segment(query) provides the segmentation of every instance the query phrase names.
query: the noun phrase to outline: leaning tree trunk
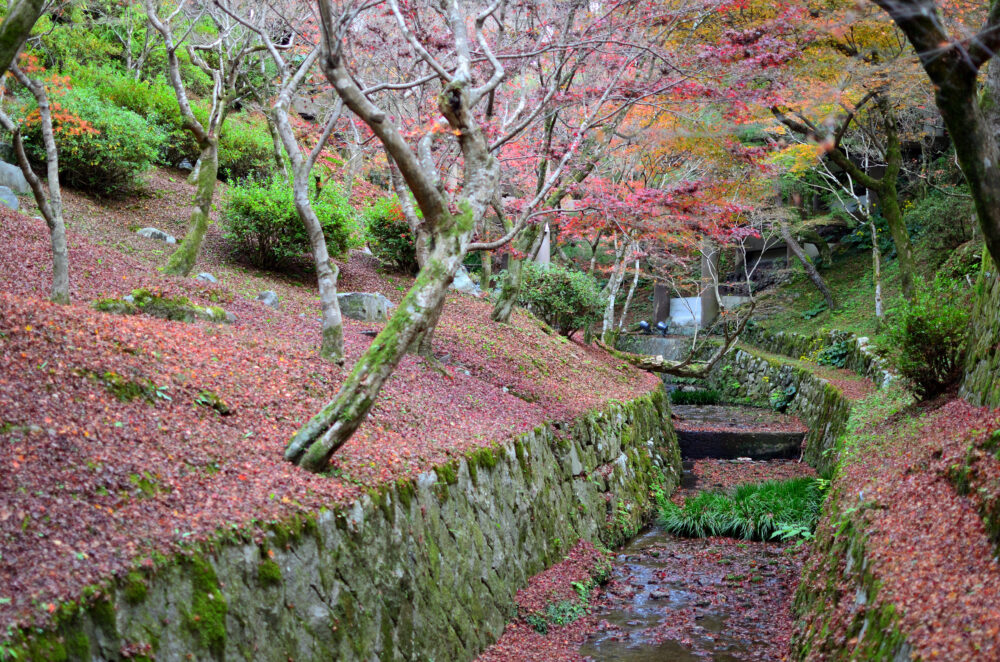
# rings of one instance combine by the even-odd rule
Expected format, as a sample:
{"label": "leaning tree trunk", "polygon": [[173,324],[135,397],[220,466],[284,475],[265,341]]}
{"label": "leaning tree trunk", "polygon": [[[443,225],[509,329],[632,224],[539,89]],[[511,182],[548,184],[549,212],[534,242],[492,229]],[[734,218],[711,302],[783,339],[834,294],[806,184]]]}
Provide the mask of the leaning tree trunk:
{"label": "leaning tree trunk", "polygon": [[967,42],[954,42],[944,31],[944,25],[933,2],[926,0],[874,0],[878,5],[890,15],[912,44],[935,90],[935,101],[954,145],[956,155],[971,192],[988,250],[995,264],[1000,264],[1000,153],[993,127],[989,126],[978,103],[978,76],[980,67],[991,58],[992,52],[985,44],[995,42],[997,31],[997,5],[993,2],[987,25],[977,36]]}
{"label": "leaning tree trunk", "polygon": [[[508,267],[501,280],[501,290],[491,314],[491,319],[496,322],[507,323],[517,300],[523,279],[523,262],[525,258],[515,258],[512,254],[508,261]],[[528,256],[533,251],[535,242],[541,237],[541,226],[535,224],[524,229],[519,236],[516,246],[518,251]]]}
{"label": "leaning tree trunk", "polygon": [[164,272],[172,275],[187,276],[194,267],[202,241],[208,226],[218,171],[218,149],[217,138],[213,136],[207,139],[202,146],[202,150],[198,160],[199,164],[196,182],[196,190],[187,233],[179,246],[169,258],[167,263],[163,268]]}
{"label": "leaning tree trunk", "polygon": [[427,329],[442,307],[451,281],[462,260],[463,252],[458,245],[449,245],[460,241],[460,237],[452,236],[438,244],[396,311],[365,353],[360,358],[332,401],[298,431],[291,439],[285,452],[285,458],[309,470],[318,472],[326,468],[332,455],[360,426],[382,386],[419,334]]}
{"label": "leaning tree trunk", "polygon": [[11,66],[42,12],[46,4],[45,0],[19,0],[9,4],[7,9],[6,16],[0,25],[0,75],[4,74]]}
{"label": "leaning tree trunk", "polygon": [[818,272],[813,264],[800,245],[795,239],[786,222],[782,221],[780,225],[781,234],[786,243],[803,266],[808,276],[823,296],[828,308],[831,310],[835,309],[835,303],[831,292],[822,277]]}
{"label": "leaning tree trunk", "polygon": [[796,234],[798,239],[806,243],[813,243],[817,248],[820,256],[825,266],[829,267],[833,263],[832,252],[828,242],[814,229],[810,228],[796,228]]}

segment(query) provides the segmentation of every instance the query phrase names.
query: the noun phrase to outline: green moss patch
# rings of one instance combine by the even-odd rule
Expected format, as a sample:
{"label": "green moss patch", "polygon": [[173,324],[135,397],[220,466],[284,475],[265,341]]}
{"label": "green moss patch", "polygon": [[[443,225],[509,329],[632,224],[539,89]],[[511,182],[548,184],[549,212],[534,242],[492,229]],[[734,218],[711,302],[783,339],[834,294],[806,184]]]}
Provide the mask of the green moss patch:
{"label": "green moss patch", "polygon": [[171,296],[153,292],[147,289],[136,289],[126,298],[117,299],[113,298],[98,299],[91,304],[94,309],[104,312],[121,315],[144,314],[162,319],[189,323],[198,320],[203,320],[218,323],[228,322],[227,312],[218,306],[200,306],[191,302],[186,296]]}

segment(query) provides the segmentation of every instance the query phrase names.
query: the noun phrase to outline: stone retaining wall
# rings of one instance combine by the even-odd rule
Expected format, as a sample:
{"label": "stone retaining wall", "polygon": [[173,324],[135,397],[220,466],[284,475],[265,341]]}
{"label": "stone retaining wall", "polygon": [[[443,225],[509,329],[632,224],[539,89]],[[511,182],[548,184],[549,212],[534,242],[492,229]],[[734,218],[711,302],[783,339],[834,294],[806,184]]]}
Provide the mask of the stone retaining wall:
{"label": "stone retaining wall", "polygon": [[557,560],[580,538],[613,546],[635,534],[653,510],[651,487],[659,483],[669,494],[680,479],[680,457],[665,394],[661,390],[625,404],[612,404],[569,425],[546,425],[500,446],[481,449],[412,481],[388,486],[351,504],[270,529],[260,543],[260,535],[203,545],[187,557],[161,559],[89,597],[85,607],[61,606],[57,630],[29,634],[21,641],[18,659],[57,660],[183,659],[206,660],[470,660],[497,638],[516,611],[514,595],[527,579]]}
{"label": "stone retaining wall", "polygon": [[870,570],[867,545],[865,505],[847,485],[836,484],[826,501],[823,518],[819,522],[794,600],[793,609],[796,619],[791,642],[792,659],[805,660],[909,662],[912,658],[912,650],[900,625],[900,614],[892,604],[883,600],[879,594],[881,583]]}
{"label": "stone retaining wall", "polygon": [[994,407],[1000,406],[1000,278],[987,251],[983,251],[983,269],[976,285],[969,340],[966,356],[965,372],[959,395],[974,405]]}
{"label": "stone retaining wall", "polygon": [[788,404],[787,412],[798,416],[809,429],[803,443],[803,459],[824,476],[830,476],[837,463],[837,441],[845,429],[850,410],[850,403],[834,386],[805,369],[757,354],[750,349],[738,348],[730,351],[723,360],[715,366],[709,378],[709,385],[727,398],[746,399],[762,404],[768,404],[771,393],[778,392],[784,393],[792,385],[795,391]]}
{"label": "stone retaining wall", "polygon": [[846,343],[847,354],[844,368],[870,379],[880,388],[888,386],[895,377],[888,369],[888,365],[883,359],[872,352],[867,338],[859,337],[852,333],[834,330],[824,334],[809,336],[793,333],[778,332],[774,333],[756,324],[748,324],[741,336],[741,340],[769,352],[795,358],[807,357],[816,352],[841,342]]}

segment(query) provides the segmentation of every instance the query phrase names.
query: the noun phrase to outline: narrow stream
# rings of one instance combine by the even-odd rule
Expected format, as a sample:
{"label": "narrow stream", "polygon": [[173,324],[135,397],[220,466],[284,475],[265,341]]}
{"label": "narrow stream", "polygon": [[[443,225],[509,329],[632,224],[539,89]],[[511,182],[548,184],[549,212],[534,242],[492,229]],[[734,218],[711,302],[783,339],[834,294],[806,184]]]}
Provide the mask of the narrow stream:
{"label": "narrow stream", "polygon": [[711,660],[720,661],[780,659],[782,647],[787,638],[782,613],[787,611],[801,565],[801,554],[785,545],[740,541],[726,538],[680,539],[651,526],[617,554],[613,578],[607,590],[607,605],[595,614],[600,621],[600,631],[591,634],[579,653],[594,660],[632,662]]}
{"label": "narrow stream", "polygon": [[[657,662],[780,660],[786,651],[791,624],[790,606],[806,550],[793,544],[754,542],[725,538],[687,539],[671,535],[652,525],[616,554],[612,578],[594,614],[600,623],[579,649],[580,656],[602,662]],[[800,422],[747,408],[727,408],[725,420],[720,416],[720,407],[685,407],[678,429],[683,448],[696,448],[708,430],[746,438],[738,441],[741,449],[753,449],[755,433],[773,441],[776,432],[799,431]],[[698,466],[711,478],[699,484],[695,462],[685,456],[681,495],[726,486],[730,476],[743,475],[762,480],[802,470],[790,461],[755,461],[751,458],[701,460]],[[775,457],[774,447],[759,446],[766,457]],[[733,453],[723,453],[723,457],[734,458]],[[695,450],[693,457],[706,457]]]}

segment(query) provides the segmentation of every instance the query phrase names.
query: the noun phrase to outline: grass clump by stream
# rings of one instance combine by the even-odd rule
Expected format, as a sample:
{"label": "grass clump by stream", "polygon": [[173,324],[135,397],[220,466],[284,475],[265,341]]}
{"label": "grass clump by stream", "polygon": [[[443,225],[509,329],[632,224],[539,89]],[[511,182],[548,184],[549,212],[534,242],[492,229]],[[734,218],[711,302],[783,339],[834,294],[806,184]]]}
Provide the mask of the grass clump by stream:
{"label": "grass clump by stream", "polygon": [[820,480],[813,478],[798,478],[785,481],[773,481],[740,485],[730,491],[705,491],[686,499],[682,507],[664,498],[659,499],[659,523],[668,533],[688,537],[725,536],[753,540],[810,538],[819,516],[823,495]]}

